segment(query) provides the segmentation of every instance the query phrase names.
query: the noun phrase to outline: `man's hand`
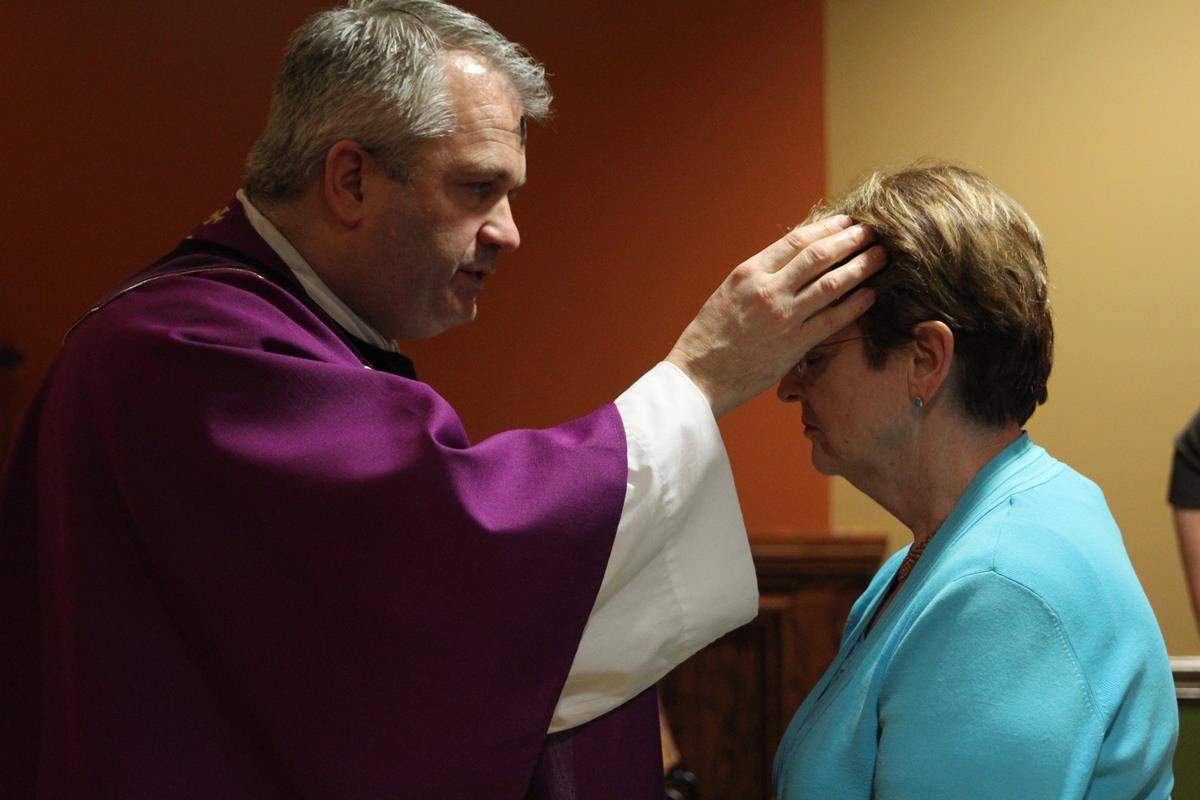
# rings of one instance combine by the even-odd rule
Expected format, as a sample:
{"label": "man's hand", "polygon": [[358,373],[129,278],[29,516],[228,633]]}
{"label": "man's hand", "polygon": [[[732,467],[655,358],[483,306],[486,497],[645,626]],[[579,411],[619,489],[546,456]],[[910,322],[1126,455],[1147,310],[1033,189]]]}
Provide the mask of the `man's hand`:
{"label": "man's hand", "polygon": [[708,300],[679,338],[666,360],[683,370],[707,397],[717,418],[774,384],[816,344],[859,317],[874,301],[874,294],[869,288],[857,291],[835,307],[827,307],[882,267],[887,257],[880,246],[861,252],[873,239],[870,230],[841,215],[797,228],[736,268]]}

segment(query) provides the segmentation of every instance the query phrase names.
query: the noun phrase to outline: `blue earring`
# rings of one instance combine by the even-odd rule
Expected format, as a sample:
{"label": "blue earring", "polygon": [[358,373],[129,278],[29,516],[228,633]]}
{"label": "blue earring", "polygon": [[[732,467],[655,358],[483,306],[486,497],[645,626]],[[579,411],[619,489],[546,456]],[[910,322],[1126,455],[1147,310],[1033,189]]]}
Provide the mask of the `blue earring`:
{"label": "blue earring", "polygon": [[923,408],[923,402],[922,397],[918,396],[913,399],[913,403],[915,407],[919,410]]}

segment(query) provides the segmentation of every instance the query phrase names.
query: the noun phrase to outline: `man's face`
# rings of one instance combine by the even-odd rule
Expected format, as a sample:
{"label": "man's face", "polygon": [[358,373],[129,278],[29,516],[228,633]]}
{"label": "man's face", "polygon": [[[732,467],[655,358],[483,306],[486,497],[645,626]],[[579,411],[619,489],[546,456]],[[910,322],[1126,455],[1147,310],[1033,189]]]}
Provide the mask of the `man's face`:
{"label": "man's face", "polygon": [[408,181],[386,181],[385,199],[366,220],[367,247],[359,303],[360,313],[387,338],[422,339],[473,320],[485,279],[496,270],[499,253],[514,251],[521,241],[510,208],[511,195],[525,180],[524,130],[518,99],[508,79],[467,53],[448,54],[445,85],[458,115],[454,134],[425,142],[417,147]]}

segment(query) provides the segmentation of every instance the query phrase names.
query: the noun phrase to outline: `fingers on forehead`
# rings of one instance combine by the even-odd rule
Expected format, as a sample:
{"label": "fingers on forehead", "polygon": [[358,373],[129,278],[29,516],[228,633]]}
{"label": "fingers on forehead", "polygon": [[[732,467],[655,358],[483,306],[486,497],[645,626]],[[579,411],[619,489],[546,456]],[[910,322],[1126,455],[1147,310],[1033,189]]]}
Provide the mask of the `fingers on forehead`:
{"label": "fingers on forehead", "polygon": [[880,246],[874,246],[856,255],[843,264],[824,273],[817,281],[824,283],[828,288],[841,294],[869,277],[881,269],[886,262],[886,251]]}
{"label": "fingers on forehead", "polygon": [[875,301],[875,292],[869,288],[855,290],[839,304],[828,307],[812,317],[805,323],[817,343],[842,330],[859,318]]}
{"label": "fingers on forehead", "polygon": [[866,226],[859,224],[838,231],[815,242],[804,251],[813,265],[818,267],[827,268],[850,256],[856,251],[864,247],[874,239],[874,232]]}
{"label": "fingers on forehead", "polygon": [[808,224],[795,227],[765,250],[764,255],[768,260],[767,271],[776,271],[789,263],[800,253],[815,243],[846,229],[852,225],[852,220],[846,215],[836,215]]}
{"label": "fingers on forehead", "polygon": [[855,231],[864,227],[860,225],[855,225],[850,217],[843,215],[835,215],[804,226],[795,227],[789,234],[794,245],[796,251],[806,250],[823,241],[835,238],[841,238],[848,235],[853,236]]}
{"label": "fingers on forehead", "polygon": [[[877,246],[850,259],[847,263],[827,271],[815,280],[801,287],[794,297],[797,309],[828,306],[836,303],[883,266],[885,262],[884,251]],[[837,317],[839,324],[829,332],[840,329],[868,308],[874,297],[874,291],[860,290],[829,310],[846,307]],[[850,315],[842,320],[842,313]]]}
{"label": "fingers on forehead", "polygon": [[794,291],[801,291],[805,285],[814,280],[840,262],[849,258],[842,266],[831,271],[836,272],[848,266],[862,266],[864,262],[874,270],[877,261],[882,261],[883,250],[876,246],[854,255],[855,251],[861,249],[873,236],[869,229],[858,225],[832,236],[823,238],[801,252],[777,273],[779,278],[789,284]]}
{"label": "fingers on forehead", "polygon": [[840,214],[830,216],[816,221],[813,225],[820,227],[822,237],[850,227],[853,223],[852,219],[849,215]]}

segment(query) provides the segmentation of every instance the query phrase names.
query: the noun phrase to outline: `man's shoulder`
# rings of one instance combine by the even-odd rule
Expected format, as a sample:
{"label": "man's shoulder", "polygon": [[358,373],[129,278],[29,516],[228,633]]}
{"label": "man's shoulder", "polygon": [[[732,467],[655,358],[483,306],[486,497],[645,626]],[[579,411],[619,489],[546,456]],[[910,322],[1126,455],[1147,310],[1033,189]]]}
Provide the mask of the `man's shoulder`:
{"label": "man's shoulder", "polygon": [[297,297],[249,266],[231,260],[208,260],[173,264],[169,269],[148,270],[115,289],[83,315],[64,338],[64,353],[85,352],[91,357],[117,353],[127,356],[166,344],[203,344],[260,349],[272,342],[308,343],[327,355],[351,355],[334,332]]}
{"label": "man's shoulder", "polygon": [[[152,276],[133,282],[108,298],[79,323],[65,341],[45,380],[40,402],[50,411],[46,419],[89,418],[96,429],[141,437],[147,420],[161,420],[169,408],[169,429],[205,427],[231,407],[243,409],[308,409],[311,397],[363,397],[372,392],[407,390],[406,401],[424,410],[436,402],[431,394],[412,390],[416,382],[380,381],[338,334],[285,289],[253,271],[228,265]],[[349,404],[333,403],[328,407],[351,408]]]}

